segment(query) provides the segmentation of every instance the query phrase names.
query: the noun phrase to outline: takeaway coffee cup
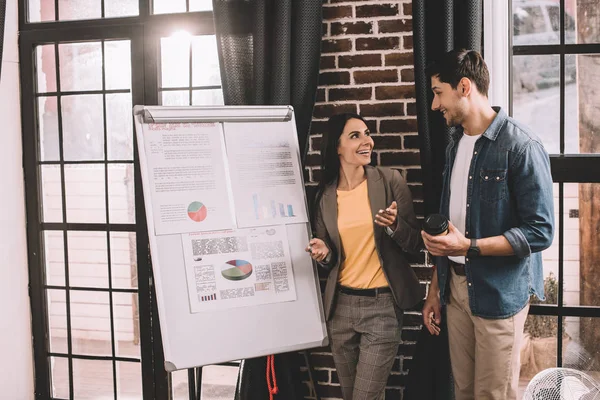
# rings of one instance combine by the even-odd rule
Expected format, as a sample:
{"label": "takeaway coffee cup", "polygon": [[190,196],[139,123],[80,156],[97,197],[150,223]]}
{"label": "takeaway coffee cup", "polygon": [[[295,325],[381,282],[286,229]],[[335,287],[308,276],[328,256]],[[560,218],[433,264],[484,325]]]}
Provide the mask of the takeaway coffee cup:
{"label": "takeaway coffee cup", "polygon": [[428,234],[433,236],[442,235],[446,235],[448,232],[448,219],[444,216],[440,214],[430,214],[425,220],[423,224],[423,230]]}

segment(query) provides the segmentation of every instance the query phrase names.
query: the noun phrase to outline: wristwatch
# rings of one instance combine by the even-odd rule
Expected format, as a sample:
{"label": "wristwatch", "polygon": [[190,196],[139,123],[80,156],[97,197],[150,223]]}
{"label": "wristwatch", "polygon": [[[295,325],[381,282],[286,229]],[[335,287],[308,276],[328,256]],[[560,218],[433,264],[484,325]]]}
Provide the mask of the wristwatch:
{"label": "wristwatch", "polygon": [[471,238],[471,243],[466,255],[468,259],[469,258],[473,258],[481,256],[480,255],[480,249],[477,245],[477,241],[475,238]]}

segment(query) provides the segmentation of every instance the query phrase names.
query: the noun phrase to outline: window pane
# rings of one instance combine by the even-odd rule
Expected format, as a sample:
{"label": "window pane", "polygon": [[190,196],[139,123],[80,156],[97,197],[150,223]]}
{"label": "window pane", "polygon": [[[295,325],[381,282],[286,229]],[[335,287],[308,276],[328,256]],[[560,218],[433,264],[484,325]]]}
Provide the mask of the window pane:
{"label": "window pane", "polygon": [[132,400],[137,399],[142,400],[142,386],[141,367],[141,363],[123,362],[117,362],[116,364],[117,384],[118,392],[117,399],[121,399]]}
{"label": "window pane", "polygon": [[109,219],[110,223],[135,223],[135,208],[134,185],[134,173],[133,164],[108,164],[108,171]]}
{"label": "window pane", "polygon": [[96,223],[106,223],[105,185],[105,170],[103,165],[65,165],[66,196],[67,212],[67,222]]}
{"label": "window pane", "polygon": [[60,87],[60,91],[71,91],[98,90],[102,89],[102,59],[101,44],[98,42],[59,44],[59,51]]}
{"label": "window pane", "polygon": [[57,231],[44,231],[44,256],[46,271],[46,284],[53,286],[65,286],[64,243],[64,237],[63,232]]}
{"label": "window pane", "polygon": [[52,390],[52,394],[53,398],[66,399],[70,398],[69,380],[68,359],[61,357],[50,357],[49,359],[51,372]]}
{"label": "window pane", "polygon": [[46,290],[47,298],[48,315],[49,331],[49,342],[50,352],[68,354],[67,332],[66,294],[64,290]]}
{"label": "window pane", "polygon": [[221,85],[221,81],[217,48],[216,39],[215,35],[197,36],[192,38],[192,85],[196,87],[199,86],[208,86]]}
{"label": "window pane", "polygon": [[83,355],[112,356],[110,321],[109,292],[97,292],[72,290],[70,293],[71,317],[72,345],[74,354]]}
{"label": "window pane", "polygon": [[213,0],[190,0],[189,3],[190,11],[211,11],[213,10],[212,1]]}
{"label": "window pane", "polygon": [[43,45],[41,46],[37,46],[35,50],[36,54],[36,64],[37,86],[37,93],[56,92],[56,64],[55,45]]}
{"label": "window pane", "polygon": [[597,85],[589,83],[600,81],[600,54],[588,54],[584,55],[565,55],[565,79],[567,83],[565,94],[565,116],[566,120],[565,129],[566,153],[600,154],[600,140],[598,140],[598,132],[600,132],[600,93],[597,89]]}
{"label": "window pane", "polygon": [[555,367],[557,362],[557,340],[558,318],[554,316],[545,316],[529,315],[527,318],[524,331],[525,332],[521,349],[521,364],[519,390],[521,394],[531,379],[540,371],[549,368]]}
{"label": "window pane", "polygon": [[101,2],[97,0],[58,0],[59,4],[59,20],[69,20],[92,19],[96,19],[101,18]]}
{"label": "window pane", "polygon": [[60,159],[59,150],[58,122],[57,105],[57,97],[40,97],[38,100],[38,123],[39,135],[40,161],[57,161]]}
{"label": "window pane", "polygon": [[92,400],[103,399],[114,399],[113,375],[112,362],[108,361],[87,360],[73,359],[73,373],[74,395],[74,399],[88,399]]}
{"label": "window pane", "polygon": [[189,87],[190,83],[190,51],[191,35],[184,32],[179,32],[169,37],[161,38],[161,87],[167,88],[170,87]]}
{"label": "window pane", "polygon": [[124,40],[122,41],[108,41],[104,43],[105,49],[105,74],[106,88],[107,90],[118,89],[131,89],[131,49],[129,40]]}
{"label": "window pane", "polygon": [[116,17],[135,16],[139,15],[139,0],[104,0],[105,12],[105,17],[108,18]]}
{"label": "window pane", "polygon": [[28,0],[28,18],[30,22],[36,22],[55,21],[55,7],[54,0]]}
{"label": "window pane", "polygon": [[42,205],[42,222],[63,222],[61,180],[61,173],[59,165],[43,165],[40,167],[41,177]]}
{"label": "window pane", "polygon": [[182,12],[186,12],[186,0],[153,0],[153,13],[156,14],[175,13]]}
{"label": "window pane", "polygon": [[194,90],[192,94],[192,105],[223,105],[224,103],[223,97],[223,93],[221,89],[215,89],[213,90]]}
{"label": "window pane", "polygon": [[69,275],[69,282],[71,287],[85,287],[108,288],[108,266],[107,243],[107,237],[105,232],[70,231],[68,234],[68,253]]}
{"label": "window pane", "polygon": [[600,242],[598,238],[598,226],[600,226],[600,216],[598,212],[600,208],[600,184],[583,183],[579,184],[573,183],[564,183],[565,226],[564,239],[564,301],[565,305],[600,306],[600,297],[597,290],[600,280],[600,269],[598,269],[598,260],[600,260]]}
{"label": "window pane", "polygon": [[189,95],[189,91],[162,91],[162,106],[186,106],[190,105]]}
{"label": "window pane", "polygon": [[172,386],[172,400],[189,400],[188,374],[188,370],[178,370],[170,373],[171,377]]}
{"label": "window pane", "polygon": [[210,365],[212,366],[207,366],[202,369],[202,393],[201,398],[210,400],[231,399],[235,398],[235,391],[239,367]]}
{"label": "window pane", "polygon": [[131,93],[125,93],[121,94],[106,94],[106,121],[107,125],[108,157],[109,160],[133,160],[133,137],[132,100]]}
{"label": "window pane", "polygon": [[137,263],[137,258],[136,235],[132,232],[110,232],[110,247],[112,275],[112,284],[114,288],[138,288]]}
{"label": "window pane", "polygon": [[[559,255],[559,238],[558,229],[554,229],[554,237],[551,246],[542,252],[544,285],[546,300],[540,303],[557,305],[558,303],[558,291],[557,291]],[[558,215],[559,209],[559,183],[553,183],[554,218],[557,228],[559,219]],[[532,296],[532,304],[539,304],[540,300]]]}
{"label": "window pane", "polygon": [[140,359],[140,338],[139,315],[138,295],[131,293],[113,293],[113,306],[115,330],[115,347],[116,355],[119,356]]}
{"label": "window pane", "polygon": [[104,160],[104,134],[103,103],[102,95],[79,95],[77,96],[66,96],[61,99],[63,130],[63,143],[64,161]]}
{"label": "window pane", "polygon": [[574,2],[568,1],[566,3],[565,27],[566,27],[568,36],[572,38],[571,40],[566,40],[566,43],[578,43],[583,44],[600,43],[600,16],[598,13],[598,2],[595,0],[579,0]]}
{"label": "window pane", "polygon": [[566,339],[566,344],[563,353],[563,366],[581,371],[597,379],[600,375],[600,318],[592,318],[566,317],[565,327]]}
{"label": "window pane", "polygon": [[536,55],[534,56],[513,56],[513,114],[514,118],[531,128],[536,135],[541,139],[548,153],[556,154],[560,152],[560,68],[560,60],[558,55]]}
{"label": "window pane", "polygon": [[514,0],[512,5],[513,15],[513,45],[517,46],[524,45],[535,45],[558,44],[560,39],[558,32],[552,29],[551,21],[548,15],[553,12],[554,8],[558,9],[558,6],[550,3],[545,3],[541,5],[528,5]]}

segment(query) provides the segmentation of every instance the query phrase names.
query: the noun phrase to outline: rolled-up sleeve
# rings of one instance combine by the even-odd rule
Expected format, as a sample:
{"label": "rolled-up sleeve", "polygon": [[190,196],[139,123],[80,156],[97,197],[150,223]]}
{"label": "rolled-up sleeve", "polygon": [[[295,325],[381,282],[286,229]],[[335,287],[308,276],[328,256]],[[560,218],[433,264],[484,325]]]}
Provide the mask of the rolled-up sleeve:
{"label": "rolled-up sleeve", "polygon": [[514,195],[519,222],[518,226],[510,229],[503,234],[511,245],[516,256],[523,259],[533,253],[542,251],[548,248],[552,243],[554,232],[554,222],[553,187],[549,157],[542,144],[532,139],[516,158],[511,167],[511,174],[514,178],[510,189]]}

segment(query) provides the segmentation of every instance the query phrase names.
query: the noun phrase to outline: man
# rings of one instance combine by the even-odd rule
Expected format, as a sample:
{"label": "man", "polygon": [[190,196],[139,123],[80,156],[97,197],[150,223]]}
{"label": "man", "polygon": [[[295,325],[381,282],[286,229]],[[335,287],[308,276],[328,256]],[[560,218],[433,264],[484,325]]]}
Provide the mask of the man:
{"label": "man", "polygon": [[451,362],[457,400],[474,399],[516,399],[520,366],[520,348],[531,295],[544,299],[541,251],[551,246],[554,228],[552,182],[549,158],[540,141],[530,130],[508,116],[504,110],[490,106],[488,98],[489,72],[480,54],[475,51],[460,50],[447,53],[442,59],[427,68],[434,94],[432,109],[442,113],[448,126],[458,127],[447,148],[440,211],[450,219],[448,234],[432,236],[422,231],[424,242],[430,253],[436,257],[437,272],[433,278],[423,310],[424,323],[433,335],[439,333],[441,303],[447,304],[447,321]]}

